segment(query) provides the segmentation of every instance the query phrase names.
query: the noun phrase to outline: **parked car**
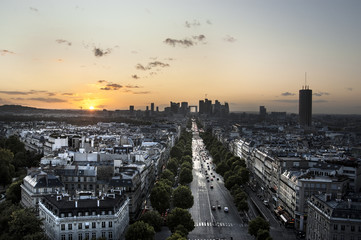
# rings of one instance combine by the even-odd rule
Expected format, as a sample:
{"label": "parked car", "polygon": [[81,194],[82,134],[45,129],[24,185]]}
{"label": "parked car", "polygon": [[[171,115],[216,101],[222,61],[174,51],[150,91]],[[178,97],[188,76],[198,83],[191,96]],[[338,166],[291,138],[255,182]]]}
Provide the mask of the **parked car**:
{"label": "parked car", "polygon": [[211,185],[210,188],[213,189],[213,185]]}
{"label": "parked car", "polygon": [[224,207],[224,212],[228,213],[229,211],[228,207]]}
{"label": "parked car", "polygon": [[216,210],[216,208],[213,204],[211,208],[212,210]]}

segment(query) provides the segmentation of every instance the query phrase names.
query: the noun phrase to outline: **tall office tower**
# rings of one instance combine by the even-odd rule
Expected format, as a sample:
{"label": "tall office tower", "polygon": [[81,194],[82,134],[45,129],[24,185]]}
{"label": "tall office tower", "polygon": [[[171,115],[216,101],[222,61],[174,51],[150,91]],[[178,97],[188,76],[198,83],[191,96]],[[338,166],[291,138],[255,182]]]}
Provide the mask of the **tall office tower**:
{"label": "tall office tower", "polygon": [[267,112],[265,106],[260,106],[259,115],[261,120],[264,120],[266,118]]}
{"label": "tall office tower", "polygon": [[134,110],[134,106],[132,105],[129,106],[129,111],[133,112]]}
{"label": "tall office tower", "polygon": [[151,103],[151,112],[154,112],[154,103]]}
{"label": "tall office tower", "polygon": [[188,113],[188,102],[181,102],[181,112],[184,114]]}
{"label": "tall office tower", "polygon": [[300,91],[299,89],[299,117],[300,125],[305,126],[311,126],[312,124],[312,90],[308,88],[310,87],[308,85],[304,85]]}
{"label": "tall office tower", "polygon": [[201,114],[205,113],[205,105],[204,100],[199,100],[199,114]]}

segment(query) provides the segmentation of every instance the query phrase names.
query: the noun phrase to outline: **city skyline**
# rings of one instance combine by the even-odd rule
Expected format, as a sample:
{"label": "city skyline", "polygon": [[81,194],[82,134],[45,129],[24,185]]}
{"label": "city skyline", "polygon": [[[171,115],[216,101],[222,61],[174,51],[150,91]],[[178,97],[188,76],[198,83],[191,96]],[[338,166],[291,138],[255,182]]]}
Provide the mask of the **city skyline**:
{"label": "city skyline", "polygon": [[[59,2],[39,1],[1,1],[0,12],[2,38],[0,42],[0,64],[2,68],[0,76],[0,104],[17,104],[31,107],[61,109],[128,109],[131,104],[137,109],[144,109],[154,103],[161,110],[172,102],[186,101],[191,105],[198,105],[198,101],[205,98],[229,103],[230,111],[258,111],[259,106],[265,106],[268,112],[277,111],[298,113],[298,91],[305,85],[309,85],[313,92],[312,113],[361,114],[361,71],[359,67],[361,60],[361,40],[360,17],[361,2],[352,0],[342,1],[293,2],[289,1],[157,1],[107,1],[105,5],[97,1],[83,1]],[[305,83],[305,72],[307,72],[307,83]]]}

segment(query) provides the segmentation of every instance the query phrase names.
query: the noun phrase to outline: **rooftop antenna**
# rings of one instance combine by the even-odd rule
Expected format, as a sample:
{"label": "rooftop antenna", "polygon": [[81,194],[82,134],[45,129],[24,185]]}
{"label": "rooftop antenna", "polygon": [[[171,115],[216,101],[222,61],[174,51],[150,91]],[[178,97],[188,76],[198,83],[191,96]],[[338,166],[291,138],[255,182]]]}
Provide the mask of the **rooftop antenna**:
{"label": "rooftop antenna", "polygon": [[207,94],[205,94],[205,98],[207,99]]}
{"label": "rooftop antenna", "polygon": [[303,88],[308,89],[307,84],[307,72],[305,72],[305,87]]}

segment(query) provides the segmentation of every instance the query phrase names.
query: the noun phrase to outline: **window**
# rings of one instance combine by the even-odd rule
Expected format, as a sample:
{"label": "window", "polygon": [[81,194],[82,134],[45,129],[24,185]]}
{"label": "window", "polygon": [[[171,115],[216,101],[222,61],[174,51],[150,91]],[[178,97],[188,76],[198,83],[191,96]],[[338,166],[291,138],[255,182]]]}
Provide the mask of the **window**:
{"label": "window", "polygon": [[332,240],[337,240],[337,235],[333,235],[333,236]]}
{"label": "window", "polygon": [[108,224],[110,229],[112,226],[112,221],[108,221],[110,222]]}
{"label": "window", "polygon": [[354,232],[355,230],[355,226],[353,224],[351,227],[351,231]]}
{"label": "window", "polygon": [[82,240],[83,239],[82,234],[83,233],[79,233],[78,236],[78,240]]}
{"label": "window", "polygon": [[338,225],[336,224],[334,224],[334,230],[338,230]]}
{"label": "window", "polygon": [[96,228],[96,222],[92,222],[92,227],[93,229]]}
{"label": "window", "polygon": [[108,234],[108,238],[109,240],[113,239],[112,236],[112,232],[109,232]]}
{"label": "window", "polygon": [[72,230],[72,224],[68,224],[68,230]]}
{"label": "window", "polygon": [[62,234],[61,236],[61,240],[65,240],[65,234]]}
{"label": "window", "polygon": [[89,233],[85,233],[85,239],[88,240],[89,240]]}
{"label": "window", "polygon": [[89,229],[89,222],[87,222],[85,224],[84,223],[85,229]]}
{"label": "window", "polygon": [[341,225],[341,230],[344,231],[345,231],[345,225]]}
{"label": "window", "polygon": [[82,223],[78,223],[78,229],[82,229]]}
{"label": "window", "polygon": [[96,239],[96,232],[92,232],[92,239]]}
{"label": "window", "polygon": [[68,234],[68,240],[72,240],[72,234]]}
{"label": "window", "polygon": [[102,232],[101,235],[102,233],[102,238],[105,238],[106,234],[106,232]]}
{"label": "window", "polygon": [[65,224],[61,224],[61,231],[64,231],[65,229]]}
{"label": "window", "polygon": [[102,222],[102,228],[105,228],[106,227],[106,223],[104,222]]}

